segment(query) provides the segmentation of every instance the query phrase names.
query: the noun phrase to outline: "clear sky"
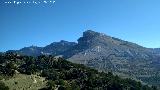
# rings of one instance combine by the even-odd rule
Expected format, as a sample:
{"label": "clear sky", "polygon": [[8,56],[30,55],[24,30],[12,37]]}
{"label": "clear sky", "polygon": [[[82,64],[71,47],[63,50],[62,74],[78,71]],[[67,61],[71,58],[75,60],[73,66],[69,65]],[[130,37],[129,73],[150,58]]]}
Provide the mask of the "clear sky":
{"label": "clear sky", "polygon": [[[160,47],[160,0],[54,0],[57,1],[53,4],[38,5],[28,4],[30,5],[23,4],[19,5],[13,4],[5,4],[4,1],[14,1],[12,0],[1,0],[0,3],[0,51],[4,51],[12,49],[19,49],[26,46],[36,45],[37,46],[44,46],[56,41],[64,40],[71,41],[75,41],[81,36],[83,31],[90,29],[95,31],[102,32],[108,35],[136,43],[143,46],[148,47],[156,48]],[[27,1],[25,0],[18,0],[21,1]],[[32,1],[34,0],[27,0]],[[43,0],[38,0],[41,1]]]}

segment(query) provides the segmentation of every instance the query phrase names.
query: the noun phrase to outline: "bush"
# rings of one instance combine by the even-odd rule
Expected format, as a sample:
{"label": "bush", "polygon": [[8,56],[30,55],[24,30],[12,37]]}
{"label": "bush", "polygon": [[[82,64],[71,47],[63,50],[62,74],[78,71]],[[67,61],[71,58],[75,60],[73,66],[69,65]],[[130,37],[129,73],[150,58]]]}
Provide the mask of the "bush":
{"label": "bush", "polygon": [[9,87],[8,86],[4,86],[6,85],[2,82],[0,82],[0,90],[9,90]]}

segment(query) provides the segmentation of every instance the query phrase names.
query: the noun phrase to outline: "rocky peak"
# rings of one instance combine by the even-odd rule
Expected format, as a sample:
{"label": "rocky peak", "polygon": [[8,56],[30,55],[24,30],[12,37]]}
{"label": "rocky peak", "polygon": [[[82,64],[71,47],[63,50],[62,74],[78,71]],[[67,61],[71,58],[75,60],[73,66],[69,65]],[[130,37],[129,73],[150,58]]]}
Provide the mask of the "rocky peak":
{"label": "rocky peak", "polygon": [[78,43],[86,43],[90,41],[96,37],[101,35],[100,34],[100,33],[90,30],[86,30],[88,31],[83,32],[83,36],[78,39]]}
{"label": "rocky peak", "polygon": [[78,39],[78,44],[81,46],[93,47],[99,45],[101,46],[102,45],[105,43],[112,43],[111,40],[112,42],[112,38],[111,37],[106,35],[102,33],[97,32],[90,30],[86,30],[88,31],[83,32],[83,36]]}
{"label": "rocky peak", "polygon": [[88,31],[83,32],[83,37],[93,37],[101,35],[100,34],[100,33],[90,30],[86,30]]}

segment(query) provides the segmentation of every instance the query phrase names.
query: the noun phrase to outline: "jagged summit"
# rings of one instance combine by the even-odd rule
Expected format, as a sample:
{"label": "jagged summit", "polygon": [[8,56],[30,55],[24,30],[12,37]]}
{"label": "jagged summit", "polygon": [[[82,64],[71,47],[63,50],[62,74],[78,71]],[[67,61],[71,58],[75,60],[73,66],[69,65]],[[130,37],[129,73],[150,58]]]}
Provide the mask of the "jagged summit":
{"label": "jagged summit", "polygon": [[85,30],[87,31],[83,32],[83,37],[87,37],[85,38],[89,37],[87,38],[98,37],[110,37],[106,35],[107,34],[97,32],[92,30]]}
{"label": "jagged summit", "polygon": [[100,35],[100,34],[101,33],[90,30],[86,30],[88,31],[83,32],[83,37],[92,37]]}
{"label": "jagged summit", "polygon": [[78,39],[78,44],[82,45],[83,47],[84,43],[86,45],[91,45],[91,46],[101,43],[99,42],[104,42],[104,39],[108,39],[109,42],[110,37],[102,33],[97,32],[90,30],[86,30],[88,31],[83,32],[83,36]]}

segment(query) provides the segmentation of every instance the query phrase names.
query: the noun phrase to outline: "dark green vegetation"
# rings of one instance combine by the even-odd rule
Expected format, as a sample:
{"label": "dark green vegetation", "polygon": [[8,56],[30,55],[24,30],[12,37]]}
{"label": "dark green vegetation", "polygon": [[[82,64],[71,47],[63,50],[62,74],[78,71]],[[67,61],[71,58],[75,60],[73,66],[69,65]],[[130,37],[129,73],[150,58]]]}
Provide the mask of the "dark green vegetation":
{"label": "dark green vegetation", "polygon": [[[150,87],[146,85],[142,85],[141,83],[134,80],[128,79],[122,79],[119,77],[114,75],[110,72],[106,73],[102,72],[98,72],[97,70],[89,68],[83,65],[78,64],[74,64],[65,60],[62,58],[56,58],[52,56],[44,56],[44,55],[36,57],[25,56],[21,56],[16,54],[11,53],[7,53],[5,54],[1,54],[0,57],[0,73],[1,79],[10,79],[10,78],[15,76],[17,73],[18,72],[22,74],[26,74],[29,75],[33,74],[38,75],[42,77],[46,77],[46,79],[48,82],[46,86],[40,90],[52,90],[56,89],[61,90],[157,90],[156,87]],[[8,90],[8,86],[7,88],[3,83],[0,83],[0,90]],[[17,83],[18,82],[15,82],[15,87]]]}
{"label": "dark green vegetation", "polygon": [[2,82],[0,82],[0,90],[9,90],[9,87],[7,86]]}

